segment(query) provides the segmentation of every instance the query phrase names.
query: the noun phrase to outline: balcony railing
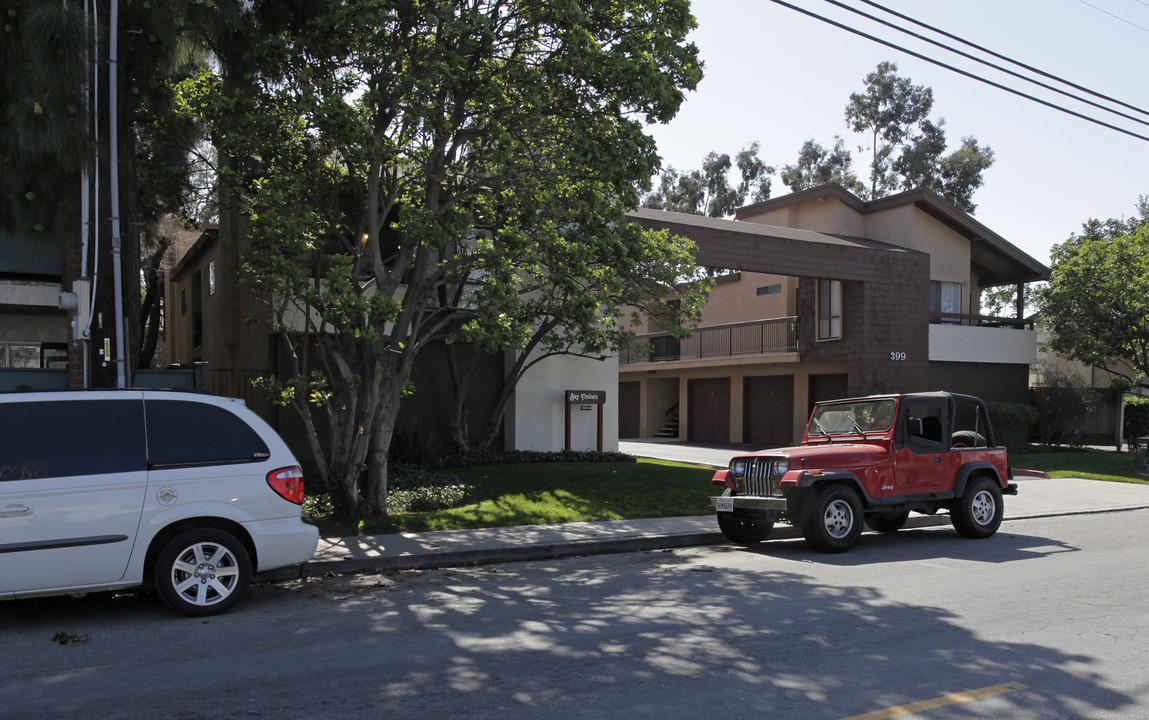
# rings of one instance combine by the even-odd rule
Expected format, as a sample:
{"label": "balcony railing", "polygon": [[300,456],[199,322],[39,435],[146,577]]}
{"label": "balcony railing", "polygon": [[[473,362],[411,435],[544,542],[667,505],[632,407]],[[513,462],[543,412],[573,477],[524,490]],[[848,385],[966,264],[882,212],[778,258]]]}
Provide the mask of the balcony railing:
{"label": "balcony railing", "polygon": [[991,327],[1033,330],[1036,317],[1032,316],[1024,319],[952,313],[930,312],[930,324]]}
{"label": "balcony railing", "polygon": [[784,317],[758,321],[729,324],[698,328],[691,338],[679,339],[668,333],[658,333],[638,336],[637,343],[651,347],[649,352],[627,351],[620,355],[620,364],[627,364],[738,356],[757,354],[797,352],[797,317]]}

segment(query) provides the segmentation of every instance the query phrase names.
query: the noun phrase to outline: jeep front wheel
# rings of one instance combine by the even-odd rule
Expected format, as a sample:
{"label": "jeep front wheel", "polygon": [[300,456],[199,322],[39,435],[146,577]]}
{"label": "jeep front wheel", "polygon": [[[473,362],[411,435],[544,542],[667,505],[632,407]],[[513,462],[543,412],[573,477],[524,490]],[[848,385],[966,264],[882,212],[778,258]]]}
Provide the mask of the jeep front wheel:
{"label": "jeep front wheel", "polygon": [[827,485],[819,491],[811,503],[802,525],[803,534],[807,543],[813,548],[826,553],[838,553],[846,551],[852,547],[861,533],[863,523],[862,508],[858,495],[854,490],[844,485]]}
{"label": "jeep front wheel", "polygon": [[986,477],[979,477],[970,481],[958,503],[951,511],[951,522],[958,533],[966,537],[979,539],[994,535],[1002,520],[1003,503],[1001,490],[994,481]]}
{"label": "jeep front wheel", "polygon": [[719,531],[730,541],[741,545],[751,545],[759,543],[767,539],[773,527],[773,521],[763,521],[755,522],[747,520],[718,516]]}

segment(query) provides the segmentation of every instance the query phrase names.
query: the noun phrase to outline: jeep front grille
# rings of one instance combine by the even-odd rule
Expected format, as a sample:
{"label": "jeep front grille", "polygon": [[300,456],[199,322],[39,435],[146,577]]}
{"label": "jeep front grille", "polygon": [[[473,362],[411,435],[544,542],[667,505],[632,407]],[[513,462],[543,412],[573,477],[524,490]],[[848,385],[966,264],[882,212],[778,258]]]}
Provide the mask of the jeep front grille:
{"label": "jeep front grille", "polygon": [[774,474],[776,459],[772,458],[747,458],[746,473],[743,482],[744,494],[754,496],[767,496],[780,494],[771,479]]}

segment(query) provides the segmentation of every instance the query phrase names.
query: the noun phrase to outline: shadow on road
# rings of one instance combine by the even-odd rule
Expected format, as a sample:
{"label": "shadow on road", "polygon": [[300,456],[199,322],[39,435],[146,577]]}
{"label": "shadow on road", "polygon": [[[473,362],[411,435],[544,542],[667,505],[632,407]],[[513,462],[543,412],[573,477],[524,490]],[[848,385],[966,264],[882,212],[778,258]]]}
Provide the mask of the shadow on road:
{"label": "shadow on road", "polygon": [[[256,587],[230,614],[206,620],[176,617],[149,596],[35,600],[0,604],[0,646],[9,660],[0,690],[5,719],[63,716],[181,718],[256,717],[531,718],[684,718],[738,716],[832,720],[954,692],[1017,681],[1030,687],[960,708],[960,718],[1056,718],[1124,715],[1134,710],[1136,699],[1107,687],[1094,658],[1036,644],[994,640],[995,628],[968,629],[951,609],[903,602],[870,584],[816,582],[794,562],[833,564],[843,573],[869,563],[969,560],[997,567],[1076,549],[1046,538],[1005,531],[989,541],[970,541],[938,531],[913,530],[893,535],[867,534],[852,553],[833,557],[810,552],[801,541],[770,542],[754,550],[676,551],[453,570],[323,578]],[[88,635],[88,642],[64,647],[50,644],[56,631]],[[739,554],[758,555],[759,570],[738,569],[732,561]],[[194,704],[169,702],[195,689]]]}

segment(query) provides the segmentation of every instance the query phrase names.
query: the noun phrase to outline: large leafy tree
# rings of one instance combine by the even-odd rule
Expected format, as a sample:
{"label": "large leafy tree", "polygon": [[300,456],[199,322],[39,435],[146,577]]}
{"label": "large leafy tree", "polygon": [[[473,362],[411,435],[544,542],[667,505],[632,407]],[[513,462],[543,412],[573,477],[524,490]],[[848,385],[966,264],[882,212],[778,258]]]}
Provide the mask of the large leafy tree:
{"label": "large leafy tree", "polygon": [[[701,75],[696,49],[684,40],[693,23],[687,3],[646,0],[615,2],[456,0],[348,0],[313,7],[305,22],[288,26],[250,55],[245,87],[231,87],[209,71],[184,87],[188,110],[212,122],[232,192],[250,219],[251,247],[243,274],[270,304],[275,325],[293,351],[294,372],[277,383],[282,397],[300,411],[325,482],[344,511],[386,513],[387,458],[400,400],[409,387],[412,365],[428,344],[439,340],[548,351],[567,344],[592,357],[629,338],[618,317],[620,303],[648,300],[680,317],[698,308],[698,299],[670,284],[694,271],[690,243],[627,225],[623,212],[637,204],[636,184],[654,172],[658,157],[643,124],[669,120]],[[533,347],[531,343],[559,310],[564,315]]]}
{"label": "large leafy tree", "polygon": [[[1038,291],[1039,304],[1050,333],[1049,347],[1069,359],[1100,367],[1134,382],[1149,375],[1149,197],[1141,197],[1137,215],[1130,219],[1091,220],[1084,224],[1083,232],[1052,248],[1051,277],[1048,286]],[[1131,365],[1137,377],[1131,377],[1124,364]]]}
{"label": "large leafy tree", "polygon": [[[715,217],[731,217],[737,208],[749,203],[769,199],[775,168],[766,165],[759,156],[759,143],[753,142],[737,153],[733,161],[727,153],[709,152],[702,161],[702,168],[679,173],[674,167],[668,167],[659,174],[657,186],[641,200],[644,207]],[[738,169],[738,183],[730,184],[730,172],[735,165]]]}

